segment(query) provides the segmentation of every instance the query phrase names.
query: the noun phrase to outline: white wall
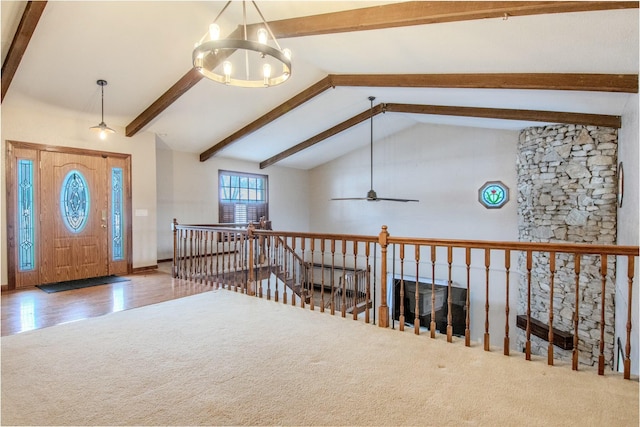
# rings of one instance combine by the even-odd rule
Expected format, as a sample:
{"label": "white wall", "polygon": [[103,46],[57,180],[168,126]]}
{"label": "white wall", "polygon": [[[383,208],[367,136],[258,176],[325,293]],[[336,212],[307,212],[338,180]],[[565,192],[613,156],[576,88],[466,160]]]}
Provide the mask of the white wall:
{"label": "white wall", "polygon": [[[378,234],[383,224],[388,225],[390,234],[397,236],[506,240],[517,240],[516,182],[515,158],[518,132],[433,125],[418,125],[385,140],[374,143],[374,187],[379,197],[420,199],[419,203],[347,201],[328,201],[333,197],[364,197],[369,189],[369,148],[359,150],[311,170],[311,227],[314,231],[359,234]],[[487,209],[478,202],[478,190],[485,182],[500,180],[511,189],[512,199],[501,209]]]}
{"label": "white wall", "polygon": [[[618,228],[617,241],[618,245],[639,245],[639,226],[640,182],[639,171],[640,167],[639,160],[640,156],[639,147],[639,98],[636,93],[630,97],[622,116],[622,126],[619,132],[618,151],[618,160],[623,163],[624,175],[624,195],[622,207],[618,211]],[[626,329],[627,313],[629,305],[627,277],[627,261],[620,258],[617,264],[616,297],[616,345],[619,337],[624,350],[626,343]],[[638,340],[640,328],[639,318],[640,292],[639,262],[636,257],[632,302],[631,360],[631,371],[636,376],[639,371],[639,350]]]}
{"label": "white wall", "polygon": [[[88,128],[96,124],[79,120],[72,116],[65,116],[64,112],[45,111],[38,108],[13,108],[2,105],[1,130],[2,152],[1,171],[2,188],[6,189],[5,175],[6,140],[18,141],[56,146],[82,148],[94,150],[131,154],[132,180],[132,245],[133,249],[132,258],[134,268],[156,265],[156,185],[155,136],[149,133],[141,133],[131,138],[125,137],[123,128],[114,127],[117,133],[109,136],[107,140],[102,141]],[[1,227],[1,284],[7,284],[6,211],[6,190],[2,192]],[[136,210],[139,215],[146,212],[146,216],[136,216]]]}
{"label": "white wall", "polygon": [[[420,203],[411,203],[352,201],[328,201],[333,197],[364,197],[369,188],[369,148],[361,149],[311,171],[311,215],[310,226],[313,231],[371,235],[378,235],[382,225],[387,225],[391,236],[516,241],[518,237],[516,174],[516,150],[519,132],[421,124],[374,144],[374,188],[380,197],[420,199]],[[504,256],[496,252],[492,257],[490,297],[490,329],[492,345],[502,345],[505,321]],[[484,333],[485,277],[484,254],[474,251],[472,255],[472,277],[471,306],[472,340],[479,341]],[[511,199],[502,209],[487,209],[478,202],[478,190],[485,182],[500,180],[511,189]],[[510,279],[510,336],[515,338],[518,275],[513,267]],[[463,252],[454,251],[453,282],[466,286],[466,271]],[[436,279],[447,279],[446,252],[438,251]],[[423,253],[420,264],[420,278],[431,277],[430,259]],[[410,261],[404,274],[415,276],[415,264]],[[377,277],[376,303],[380,302],[380,278]],[[413,260],[413,249],[406,255],[408,260]],[[513,257],[511,266],[518,265]]]}
{"label": "white wall", "polygon": [[309,231],[308,171],[274,166],[261,170],[258,164],[214,156],[205,162],[200,162],[198,154],[165,150],[165,145],[160,139],[157,143],[157,189],[158,211],[158,259],[170,259],[173,255],[173,237],[170,226],[174,218],[181,224],[209,224],[218,223],[218,169],[268,175],[269,185],[269,218],[276,230]]}

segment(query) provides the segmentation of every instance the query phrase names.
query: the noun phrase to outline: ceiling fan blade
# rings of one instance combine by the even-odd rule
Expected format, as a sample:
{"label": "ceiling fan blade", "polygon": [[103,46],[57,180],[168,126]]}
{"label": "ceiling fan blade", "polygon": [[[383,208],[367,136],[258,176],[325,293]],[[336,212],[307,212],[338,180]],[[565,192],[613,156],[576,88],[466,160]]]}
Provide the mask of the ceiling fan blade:
{"label": "ceiling fan blade", "polygon": [[368,200],[367,198],[359,197],[355,197],[353,198],[335,198],[329,199],[333,201],[344,200]]}
{"label": "ceiling fan blade", "polygon": [[419,202],[419,200],[413,199],[407,199],[391,198],[387,198],[379,197],[375,200],[389,201],[400,202]]}

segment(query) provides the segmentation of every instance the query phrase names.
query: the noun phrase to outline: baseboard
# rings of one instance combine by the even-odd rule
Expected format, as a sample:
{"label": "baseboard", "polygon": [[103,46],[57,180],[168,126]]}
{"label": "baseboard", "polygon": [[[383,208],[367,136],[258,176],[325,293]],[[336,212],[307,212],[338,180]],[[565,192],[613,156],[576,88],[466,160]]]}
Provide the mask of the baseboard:
{"label": "baseboard", "polygon": [[8,284],[2,284],[4,285],[0,285],[0,292],[2,292],[9,291],[9,287]]}
{"label": "baseboard", "polygon": [[140,273],[145,272],[156,270],[158,269],[158,265],[156,264],[157,265],[152,265],[148,266],[133,268],[132,270],[132,274]]}
{"label": "baseboard", "polygon": [[158,265],[160,263],[168,262],[172,262],[173,260],[173,258],[168,258],[166,259],[158,259],[157,261]]}

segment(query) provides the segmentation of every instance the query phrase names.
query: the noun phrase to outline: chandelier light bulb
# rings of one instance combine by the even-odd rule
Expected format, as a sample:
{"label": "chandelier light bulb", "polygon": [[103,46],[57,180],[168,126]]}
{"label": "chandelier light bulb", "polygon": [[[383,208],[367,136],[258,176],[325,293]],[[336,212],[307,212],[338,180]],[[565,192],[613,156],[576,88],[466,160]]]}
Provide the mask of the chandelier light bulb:
{"label": "chandelier light bulb", "polygon": [[231,62],[227,61],[224,61],[223,64],[223,71],[225,78],[225,83],[229,84],[230,82],[230,78],[232,70],[232,66]]}
{"label": "chandelier light bulb", "polygon": [[263,66],[263,70],[264,84],[265,86],[269,86],[269,79],[271,75],[271,65],[267,63],[266,62]]}
{"label": "chandelier light bulb", "polygon": [[212,23],[209,27],[209,34],[210,40],[218,40],[220,36],[220,28],[218,24]]}
{"label": "chandelier light bulb", "polygon": [[292,56],[292,53],[290,49],[286,48],[282,50],[282,52],[285,56],[286,58],[290,60]]}
{"label": "chandelier light bulb", "polygon": [[267,29],[261,28],[257,31],[258,42],[262,44],[266,44],[268,40],[268,34],[266,30]]}
{"label": "chandelier light bulb", "polygon": [[107,134],[106,130],[104,129],[103,128],[100,132],[99,136],[101,140],[106,140]]}

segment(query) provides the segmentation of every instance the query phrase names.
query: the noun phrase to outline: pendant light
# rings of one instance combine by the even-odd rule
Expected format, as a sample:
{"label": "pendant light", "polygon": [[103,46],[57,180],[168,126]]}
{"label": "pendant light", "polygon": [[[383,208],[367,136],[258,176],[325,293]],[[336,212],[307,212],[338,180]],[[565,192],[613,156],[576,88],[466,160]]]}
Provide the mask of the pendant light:
{"label": "pendant light", "polygon": [[105,124],[104,119],[104,88],[107,84],[106,80],[101,79],[96,82],[101,88],[101,122],[96,126],[89,128],[94,131],[99,132],[100,139],[105,140],[108,135],[116,132]]}

